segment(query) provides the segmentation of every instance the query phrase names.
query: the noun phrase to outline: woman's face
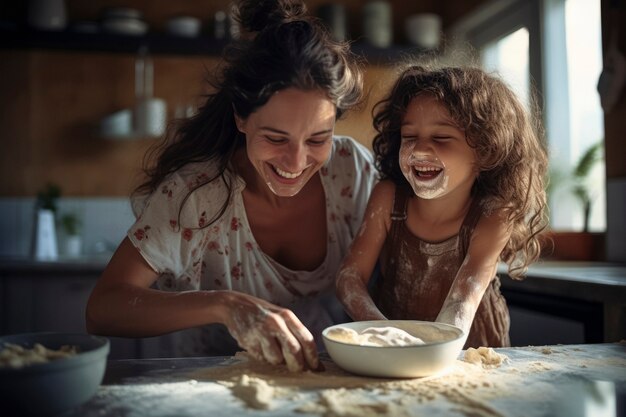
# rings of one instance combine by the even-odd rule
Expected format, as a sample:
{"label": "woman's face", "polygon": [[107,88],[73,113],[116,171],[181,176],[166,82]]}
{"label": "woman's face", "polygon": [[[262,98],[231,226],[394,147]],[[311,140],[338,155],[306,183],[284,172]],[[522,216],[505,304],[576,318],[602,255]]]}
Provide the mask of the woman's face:
{"label": "woman's face", "polygon": [[292,87],[275,93],[265,105],[258,109],[246,119],[236,118],[238,129],[245,134],[247,155],[256,172],[275,195],[283,197],[295,196],[328,159],[332,148],[332,138],[335,122],[335,105],[319,90],[304,91]]}
{"label": "woman's face", "polygon": [[433,97],[429,96],[418,96],[410,102],[402,122],[401,131],[402,140],[399,154],[400,160],[400,168],[417,196],[426,199],[433,199],[460,192],[469,194],[478,172],[476,165],[476,157],[474,149],[468,145],[464,131],[457,126],[446,107]]}

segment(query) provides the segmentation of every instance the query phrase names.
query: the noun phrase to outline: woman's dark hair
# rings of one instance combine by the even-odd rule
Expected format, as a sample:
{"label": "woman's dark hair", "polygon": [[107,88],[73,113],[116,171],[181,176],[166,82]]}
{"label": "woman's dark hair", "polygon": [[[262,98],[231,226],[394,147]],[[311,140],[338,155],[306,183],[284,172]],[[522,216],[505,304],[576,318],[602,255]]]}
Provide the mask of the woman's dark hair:
{"label": "woman's dark hair", "polygon": [[547,216],[545,182],[548,162],[543,133],[537,111],[529,112],[512,91],[499,77],[488,74],[479,68],[465,67],[430,68],[423,66],[411,66],[403,71],[387,96],[374,106],[374,126],[377,132],[373,142],[376,165],[383,179],[389,179],[399,186],[409,186],[399,166],[399,151],[401,143],[401,125],[408,106],[413,98],[424,95],[433,97],[447,109],[459,128],[464,131],[468,143],[475,151],[479,173],[472,190],[473,196],[487,202],[490,210],[505,210],[511,229],[511,236],[501,255],[501,259],[509,265],[509,275],[513,278],[520,278],[526,270],[527,266],[540,256],[540,235],[547,226]]}
{"label": "woman's dark hair", "polygon": [[[361,70],[347,43],[340,43],[332,40],[326,29],[317,19],[306,15],[306,8],[300,0],[241,0],[235,7],[235,16],[245,36],[225,48],[221,69],[213,79],[209,78],[213,91],[206,96],[206,100],[194,117],[180,121],[176,129],[171,129],[162,143],[147,155],[147,162],[156,154],[156,163],[144,170],[149,179],[135,189],[133,195],[151,194],[166,177],[189,163],[212,160],[218,164],[218,174],[195,187],[190,192],[219,178],[230,188],[229,178],[225,175],[228,164],[236,149],[244,144],[245,138],[236,128],[234,113],[244,119],[267,102],[275,92],[292,87],[304,90],[322,90],[335,105],[338,119],[348,109],[362,101],[362,75]],[[217,220],[223,213],[229,201],[229,197],[212,221]]]}

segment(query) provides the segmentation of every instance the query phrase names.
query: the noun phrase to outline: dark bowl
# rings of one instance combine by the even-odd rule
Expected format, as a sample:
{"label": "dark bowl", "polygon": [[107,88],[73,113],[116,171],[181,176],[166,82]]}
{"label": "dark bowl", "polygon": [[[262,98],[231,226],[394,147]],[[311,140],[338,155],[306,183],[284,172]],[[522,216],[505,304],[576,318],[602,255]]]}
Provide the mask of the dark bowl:
{"label": "dark bowl", "polygon": [[43,363],[29,365],[19,368],[0,367],[0,410],[10,410],[10,415],[36,415],[55,414],[79,405],[90,399],[96,392],[102,381],[106,367],[106,361],[110,348],[108,339],[101,337],[84,334],[58,333],[29,333],[0,336],[0,350],[8,343],[15,344],[31,349],[35,343],[40,343],[47,348],[56,350],[65,345],[75,346],[79,349],[76,355]]}

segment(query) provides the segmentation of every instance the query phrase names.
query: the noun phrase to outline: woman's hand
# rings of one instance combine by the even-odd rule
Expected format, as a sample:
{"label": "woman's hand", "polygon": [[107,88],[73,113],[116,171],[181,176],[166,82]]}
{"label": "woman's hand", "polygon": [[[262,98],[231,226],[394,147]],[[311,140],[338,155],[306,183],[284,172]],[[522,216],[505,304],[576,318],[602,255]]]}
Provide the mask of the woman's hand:
{"label": "woman's hand", "polygon": [[225,324],[240,346],[256,359],[264,360],[272,364],[285,363],[290,371],[299,371],[307,369],[317,370],[319,366],[317,351],[313,336],[309,331],[299,320],[292,311],[282,308],[260,299],[243,293],[231,292],[226,303],[228,312]]}

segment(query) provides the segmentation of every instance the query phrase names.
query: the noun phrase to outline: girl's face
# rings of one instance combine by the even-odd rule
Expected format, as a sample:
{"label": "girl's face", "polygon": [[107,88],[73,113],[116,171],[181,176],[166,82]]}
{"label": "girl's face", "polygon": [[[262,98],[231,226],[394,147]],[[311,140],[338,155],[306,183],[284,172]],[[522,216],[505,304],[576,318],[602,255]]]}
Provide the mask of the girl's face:
{"label": "girl's face", "polygon": [[458,128],[447,109],[434,97],[428,95],[415,97],[408,105],[401,127],[401,134],[402,140],[399,154],[401,170],[417,196],[424,199],[434,199],[455,193],[460,192],[469,194],[478,172],[475,151],[468,145],[464,132]]}
{"label": "girl's face", "polygon": [[295,196],[328,159],[332,148],[332,138],[335,122],[335,105],[319,90],[304,91],[292,87],[275,93],[265,105],[258,109],[245,120],[236,117],[238,129],[245,134],[247,155],[251,163],[262,180],[275,195],[283,197]]}

